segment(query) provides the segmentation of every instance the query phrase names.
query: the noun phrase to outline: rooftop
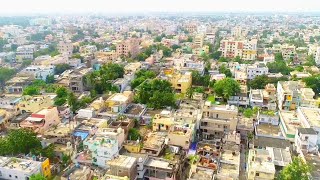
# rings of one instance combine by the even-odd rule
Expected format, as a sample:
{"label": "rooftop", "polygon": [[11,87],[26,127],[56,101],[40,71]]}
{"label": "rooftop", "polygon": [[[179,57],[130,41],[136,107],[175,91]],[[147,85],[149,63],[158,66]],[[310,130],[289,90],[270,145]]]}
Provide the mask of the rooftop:
{"label": "rooftop", "polygon": [[295,112],[289,111],[279,111],[280,118],[281,120],[284,124],[287,129],[287,131],[286,133],[292,134],[294,135],[296,131],[297,128],[299,128],[303,127],[300,121],[297,117]]}
{"label": "rooftop", "polygon": [[167,161],[163,159],[157,158],[148,157],[150,158],[146,161],[145,166],[152,167],[158,169],[173,170],[173,168],[174,168],[172,164],[171,164]]}
{"label": "rooftop", "polygon": [[112,166],[116,166],[125,168],[129,169],[136,164],[137,159],[134,157],[127,156],[121,155],[119,155],[119,156],[107,162],[108,165]]}
{"label": "rooftop", "polygon": [[166,134],[163,132],[152,132],[154,133],[149,133],[147,136],[146,141],[145,139],[143,148],[146,149],[157,149],[155,150],[161,149],[165,141]]}
{"label": "rooftop", "polygon": [[25,159],[16,158],[12,157],[13,158],[9,158],[9,160],[5,162],[7,163],[2,164],[2,167],[5,168],[13,169],[17,171],[21,171],[30,173],[31,172],[35,170],[33,169],[40,168],[41,164],[42,163],[38,161],[34,161]]}
{"label": "rooftop", "polygon": [[320,109],[318,108],[311,108],[303,107],[299,107],[298,112],[300,111],[304,117],[309,123],[311,127],[320,127]]}
{"label": "rooftop", "polygon": [[262,123],[256,126],[256,131],[257,135],[263,135],[267,136],[280,137],[282,136],[281,131],[279,126],[275,126],[270,124]]}

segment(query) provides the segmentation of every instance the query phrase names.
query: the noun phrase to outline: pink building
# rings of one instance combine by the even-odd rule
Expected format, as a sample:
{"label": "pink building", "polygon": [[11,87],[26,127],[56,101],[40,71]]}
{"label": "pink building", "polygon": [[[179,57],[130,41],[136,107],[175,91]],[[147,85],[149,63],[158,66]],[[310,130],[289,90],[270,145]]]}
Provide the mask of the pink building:
{"label": "pink building", "polygon": [[34,132],[38,133],[42,133],[49,129],[51,126],[56,125],[59,123],[60,123],[59,113],[58,112],[57,107],[50,107],[42,109],[41,110],[37,112],[32,114],[27,118],[20,123],[20,127],[24,128],[28,128],[33,130]]}

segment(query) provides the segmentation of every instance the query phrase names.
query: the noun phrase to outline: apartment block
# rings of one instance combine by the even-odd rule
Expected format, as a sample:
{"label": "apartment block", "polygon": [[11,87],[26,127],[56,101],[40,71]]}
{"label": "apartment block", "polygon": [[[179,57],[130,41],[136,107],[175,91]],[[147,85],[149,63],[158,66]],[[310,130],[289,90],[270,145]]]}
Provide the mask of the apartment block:
{"label": "apartment block", "polygon": [[210,139],[219,138],[223,137],[225,133],[235,131],[237,126],[238,120],[237,116],[238,114],[238,108],[232,105],[233,106],[225,105],[227,106],[219,105],[211,105],[211,102],[206,102],[202,110],[203,111],[203,115],[201,120],[200,121],[200,132],[202,133],[202,137],[205,139]]}
{"label": "apartment block", "polygon": [[16,51],[16,60],[21,62],[23,60],[33,60],[33,54],[36,50],[36,46],[34,45],[25,45],[23,46],[19,46]]}
{"label": "apartment block", "polygon": [[45,81],[46,81],[47,77],[51,75],[54,75],[54,66],[43,66],[31,65],[26,68],[21,72],[19,74],[29,75],[35,79],[39,79]]}
{"label": "apartment block", "polygon": [[136,38],[132,38],[121,42],[116,45],[116,52],[118,57],[122,56],[129,57],[133,57],[134,59],[139,52],[139,40]]}
{"label": "apartment block", "polygon": [[248,65],[247,68],[247,79],[251,80],[255,78],[257,76],[268,74],[268,67],[263,63],[256,63],[252,65]]}
{"label": "apartment block", "polygon": [[60,41],[57,46],[57,48],[60,54],[66,56],[71,57],[73,52],[73,45],[71,41]]}

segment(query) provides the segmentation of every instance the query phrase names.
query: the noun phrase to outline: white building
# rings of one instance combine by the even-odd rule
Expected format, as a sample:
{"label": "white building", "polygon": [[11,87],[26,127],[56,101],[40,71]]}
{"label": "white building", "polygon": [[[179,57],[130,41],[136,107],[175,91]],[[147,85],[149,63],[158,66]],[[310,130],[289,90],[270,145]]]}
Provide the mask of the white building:
{"label": "white building", "polygon": [[11,157],[12,158],[4,157],[0,157],[0,179],[15,180],[26,180],[30,178],[33,174],[37,174],[42,172],[41,171],[42,162],[24,159],[17,158]]}
{"label": "white building", "polygon": [[318,136],[318,140],[317,144],[319,144],[320,146],[320,109],[318,108],[299,107],[298,107],[297,112],[297,116],[301,121],[304,126],[304,127],[308,128],[312,128],[317,132]]}
{"label": "white building", "polygon": [[26,45],[22,46],[19,46],[17,49],[16,54],[16,58],[18,61],[27,60],[33,60],[33,53],[34,53],[36,49],[35,45]]}
{"label": "white building", "polygon": [[102,168],[107,168],[107,161],[112,159],[119,154],[118,151],[119,151],[117,139],[111,138],[110,136],[100,135],[96,135],[90,138],[87,138],[83,143],[84,147],[90,151],[91,153],[92,163]]}
{"label": "white building", "polygon": [[298,152],[302,151],[311,152],[316,152],[318,151],[318,147],[317,143],[318,137],[317,132],[312,128],[299,128],[296,130],[295,141],[295,145],[297,149]]}
{"label": "white building", "polygon": [[32,65],[28,67],[23,70],[22,73],[30,74],[31,75],[36,79],[38,79],[46,81],[46,78],[51,75],[54,75],[54,66],[44,66]]}
{"label": "white building", "polygon": [[257,76],[268,74],[268,67],[263,63],[255,63],[255,64],[247,66],[247,79],[253,79]]}

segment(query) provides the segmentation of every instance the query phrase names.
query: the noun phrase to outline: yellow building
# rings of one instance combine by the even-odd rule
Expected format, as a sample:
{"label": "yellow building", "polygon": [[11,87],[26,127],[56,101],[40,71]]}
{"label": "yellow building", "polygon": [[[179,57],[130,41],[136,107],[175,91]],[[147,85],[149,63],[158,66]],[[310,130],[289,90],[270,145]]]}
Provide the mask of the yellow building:
{"label": "yellow building", "polygon": [[152,122],[152,126],[153,124],[152,129],[154,131],[169,131],[169,130],[174,124],[174,118],[169,115],[170,114],[164,114],[163,112],[160,114],[156,114],[153,119]]}
{"label": "yellow building", "polygon": [[199,56],[204,53],[207,54],[209,53],[209,46],[206,45],[201,48],[197,48],[193,49],[193,54],[194,54]]}
{"label": "yellow building", "polygon": [[133,98],[133,92],[131,91],[125,91],[122,93],[116,93],[110,96],[106,101],[106,105],[107,111],[111,112],[115,112],[115,113],[119,112],[124,108],[130,103],[132,102]]}
{"label": "yellow building", "polygon": [[45,95],[38,95],[36,96],[24,96],[22,97],[20,102],[19,102],[18,106],[22,113],[23,112],[28,112],[33,113],[38,111],[44,108],[46,108],[54,105],[52,97]]}
{"label": "yellow building", "polygon": [[247,49],[249,50],[243,50],[242,57],[242,59],[247,60],[255,60],[257,57],[257,50],[253,50]]}
{"label": "yellow building", "polygon": [[177,93],[186,93],[189,88],[191,87],[192,83],[192,74],[191,72],[187,72],[184,74],[176,73],[171,75],[171,77],[169,74],[169,80],[173,87]]}
{"label": "yellow building", "polygon": [[43,176],[47,177],[47,178],[51,176],[51,172],[49,159],[47,157],[46,160],[43,161],[41,166],[42,170],[42,172]]}
{"label": "yellow building", "polygon": [[141,145],[139,141],[129,141],[129,140],[125,142],[124,143],[123,145],[125,149],[131,153],[139,153],[141,149]]}

